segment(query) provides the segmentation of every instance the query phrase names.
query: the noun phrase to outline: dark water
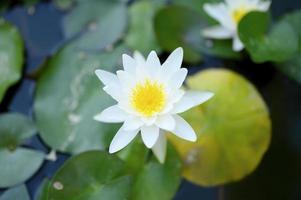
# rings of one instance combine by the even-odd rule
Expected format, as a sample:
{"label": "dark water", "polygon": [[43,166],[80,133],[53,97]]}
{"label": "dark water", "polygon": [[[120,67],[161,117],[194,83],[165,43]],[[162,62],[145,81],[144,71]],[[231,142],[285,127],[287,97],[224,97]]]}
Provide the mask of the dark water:
{"label": "dark water", "polygon": [[[273,133],[271,146],[257,170],[248,177],[241,181],[221,187],[205,188],[199,187],[185,181],[184,180],[174,200],[182,200],[186,199],[193,200],[221,200],[225,199],[230,200],[301,200],[301,194],[301,94],[301,86],[285,77],[268,64],[260,65],[255,65],[250,62],[246,61],[242,63],[238,63],[227,61],[226,66],[244,75],[254,83],[263,96],[269,107],[273,124]],[[57,10],[50,4],[41,4],[36,6],[34,14],[29,14],[28,10],[17,6],[5,14],[5,18],[9,21],[18,26],[25,41],[26,49],[26,63],[24,72],[24,77],[20,83],[9,89],[8,93],[0,106],[0,112],[9,111],[21,112],[31,117],[33,116],[32,106],[35,87],[35,82],[25,77],[25,75],[38,67],[47,57],[52,55],[63,42],[61,24],[61,19],[64,13]],[[38,172],[26,184],[31,196],[33,197],[39,185],[45,177],[50,178],[59,167],[69,156],[59,154],[57,162],[52,162],[46,161]],[[274,0],[272,5],[273,13],[275,18],[286,12],[301,8],[301,1],[291,0],[286,1],[280,0]],[[222,65],[222,61],[208,57],[202,66],[191,67],[189,70],[192,72],[211,66],[218,67]],[[40,140],[37,135],[31,140],[26,142],[25,146],[29,146],[43,151],[47,153],[49,150]]]}

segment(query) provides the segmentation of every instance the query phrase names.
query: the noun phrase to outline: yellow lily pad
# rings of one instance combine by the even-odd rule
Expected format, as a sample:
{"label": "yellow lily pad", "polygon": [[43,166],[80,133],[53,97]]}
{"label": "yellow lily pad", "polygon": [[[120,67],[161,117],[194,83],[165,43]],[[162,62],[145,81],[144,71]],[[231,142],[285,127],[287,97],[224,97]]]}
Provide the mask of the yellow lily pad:
{"label": "yellow lily pad", "polygon": [[171,135],[170,139],[178,151],[184,163],[183,170],[183,176],[190,181],[199,185],[206,186],[213,186],[239,180],[252,172],[257,167],[261,160],[269,145],[271,136],[271,123],[268,110],[261,96],[254,86],[248,81],[239,75],[229,70],[223,69],[209,69],[192,76],[188,79],[187,84],[190,89],[199,90],[208,90],[214,92],[215,96],[207,102],[184,113],[183,116],[192,126],[197,133],[198,139],[195,143],[187,142]]}

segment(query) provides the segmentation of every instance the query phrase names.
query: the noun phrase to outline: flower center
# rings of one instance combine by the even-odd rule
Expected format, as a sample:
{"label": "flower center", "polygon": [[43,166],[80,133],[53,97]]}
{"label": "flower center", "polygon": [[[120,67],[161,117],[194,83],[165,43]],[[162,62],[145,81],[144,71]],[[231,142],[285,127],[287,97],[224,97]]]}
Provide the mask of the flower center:
{"label": "flower center", "polygon": [[132,106],[137,112],[146,117],[150,117],[157,113],[161,111],[165,105],[166,101],[166,95],[164,87],[164,85],[159,83],[155,81],[150,81],[148,79],[141,83],[139,83],[132,89],[131,100],[131,104]]}
{"label": "flower center", "polygon": [[243,17],[247,14],[248,11],[249,10],[244,7],[241,7],[236,9],[232,12],[232,17],[235,23],[236,21],[237,25]]}

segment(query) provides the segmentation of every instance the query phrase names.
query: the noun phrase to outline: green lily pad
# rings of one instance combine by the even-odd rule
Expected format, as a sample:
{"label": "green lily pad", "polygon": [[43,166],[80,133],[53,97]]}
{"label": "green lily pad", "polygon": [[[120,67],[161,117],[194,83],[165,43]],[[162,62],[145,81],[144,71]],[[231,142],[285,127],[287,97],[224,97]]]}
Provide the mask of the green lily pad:
{"label": "green lily pad", "polygon": [[282,62],[289,59],[293,57],[296,52],[298,48],[298,38],[295,32],[292,27],[289,23],[285,21],[281,21],[274,25],[270,31],[268,31],[269,26],[270,22],[270,18],[268,13],[254,11],[246,15],[240,22],[238,28],[239,32],[239,36],[241,40],[244,44],[247,50],[250,54],[253,61],[259,63],[265,62],[267,61]]}
{"label": "green lily pad", "polygon": [[15,185],[23,182],[29,178],[39,169],[43,162],[44,158],[44,154],[41,152],[24,148],[17,148],[16,150],[12,151],[5,149],[0,149],[0,174],[1,178],[0,181],[0,187],[7,187]]}
{"label": "green lily pad", "polygon": [[100,50],[113,44],[120,39],[126,30],[127,22],[127,10],[125,2],[120,1],[116,0],[107,0],[103,1],[95,0],[86,0],[84,1],[78,1],[77,6],[69,13],[64,17],[63,22],[63,27],[65,36],[69,38],[75,36],[77,47],[83,49],[96,49]]}
{"label": "green lily pad", "polygon": [[76,0],[54,0],[54,4],[57,5],[55,6],[62,10],[67,10],[73,6]]}
{"label": "green lily pad", "polygon": [[[36,132],[36,128],[32,121],[30,120],[26,117],[20,114],[14,113],[8,113],[6,114],[1,114],[0,117],[0,149],[5,148],[12,150],[16,149],[18,145],[20,145],[24,140],[29,138],[35,134]],[[12,125],[13,122],[13,127]]]}
{"label": "green lily pad", "polygon": [[183,116],[192,126],[196,132],[198,139],[195,143],[185,141],[172,136],[170,138],[172,142],[182,157],[184,165],[183,176],[190,181],[203,186],[213,186],[239,180],[252,172],[257,167],[261,160],[269,145],[271,136],[271,123],[266,105],[258,92],[251,83],[242,77],[235,73],[225,69],[213,69],[204,71],[192,76],[188,80],[188,87],[195,90],[206,90],[214,92],[215,96],[207,102],[184,113]]}
{"label": "green lily pad", "polygon": [[50,187],[50,181],[48,179],[44,179],[40,186],[39,186],[38,190],[35,195],[35,198],[33,199],[38,200],[48,200],[48,191]]}
{"label": "green lily pad", "polygon": [[140,51],[146,56],[150,51],[154,50],[159,53],[160,49],[154,31],[153,22],[154,16],[156,12],[159,8],[163,6],[163,2],[160,4],[149,0],[145,0],[135,3],[130,7],[129,12],[130,19],[129,30],[125,38],[125,42],[131,49]]}
{"label": "green lily pad", "polygon": [[208,27],[204,17],[196,11],[191,9],[186,6],[181,6],[175,5],[164,8],[157,12],[155,19],[155,30],[157,37],[157,39],[162,48],[167,51],[171,51],[180,46],[183,47],[185,53],[184,56],[184,60],[188,62],[195,63],[201,61],[202,56],[201,54],[215,55],[216,56],[226,58],[239,58],[240,54],[232,50],[232,45],[230,40],[210,40],[203,37],[201,33],[201,29]]}
{"label": "green lily pad", "polygon": [[101,83],[93,72],[99,68],[110,71],[116,71],[118,64],[120,67],[121,55],[126,52],[125,46],[120,46],[111,52],[107,53],[86,53],[77,49],[71,44],[58,52],[54,57],[50,59],[45,69],[38,80],[34,108],[38,130],[43,140],[53,149],[74,154],[89,150],[107,148],[113,136],[117,131],[118,125],[109,124],[96,122],[93,117],[107,107],[113,105],[114,101],[101,88]]}
{"label": "green lily pad", "polygon": [[[5,187],[9,187],[23,182],[32,176],[39,168],[42,164],[44,159],[44,154],[41,152],[24,148],[18,147],[21,144],[27,139],[37,132],[36,131],[35,127],[31,121],[21,114],[13,113],[8,114],[1,114],[0,117],[0,161],[0,188]],[[14,124],[12,127],[12,123]]]}
{"label": "green lily pad", "polygon": [[0,39],[1,37],[0,44],[0,102],[1,102],[6,91],[10,86],[14,84],[20,79],[22,70],[23,60],[23,42],[21,36],[16,27],[7,22],[0,18]]}
{"label": "green lily pad", "polygon": [[132,182],[131,176],[129,176],[123,173],[123,169],[124,163],[115,156],[99,151],[89,151],[73,157],[64,164],[55,175],[51,182],[48,199],[55,200],[60,200],[64,199],[73,200],[114,200],[121,200],[128,199]]}
{"label": "green lily pad", "polygon": [[26,188],[25,185],[19,185],[21,186],[17,186],[6,191],[0,196],[0,200],[30,200],[30,198]]}
{"label": "green lily pad", "polygon": [[285,74],[292,78],[300,83],[301,83],[301,27],[300,23],[301,17],[301,11],[296,11],[294,12],[289,14],[284,17],[283,20],[284,21],[288,23],[292,26],[294,30],[297,34],[299,39],[299,48],[295,56],[291,59],[287,61],[281,63],[277,63],[277,68]]}
{"label": "green lily pad", "polygon": [[158,200],[156,199],[165,200],[171,200],[174,196],[180,184],[181,180],[181,170],[182,165],[179,157],[174,148],[170,145],[168,145],[166,160],[164,164],[159,163],[154,156],[147,162],[145,164],[142,169],[140,169],[137,173],[133,187],[132,192],[131,200]]}

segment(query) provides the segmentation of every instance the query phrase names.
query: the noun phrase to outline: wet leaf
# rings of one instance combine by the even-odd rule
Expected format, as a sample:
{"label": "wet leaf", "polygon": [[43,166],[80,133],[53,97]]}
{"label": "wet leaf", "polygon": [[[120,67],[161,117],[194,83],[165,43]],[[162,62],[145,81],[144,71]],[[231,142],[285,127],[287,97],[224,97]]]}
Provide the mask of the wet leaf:
{"label": "wet leaf", "polygon": [[21,75],[22,68],[23,62],[23,44],[21,36],[17,29],[9,23],[0,18],[0,39],[1,37],[0,44],[0,102],[1,102],[6,91],[10,86],[14,84],[20,79]]}
{"label": "wet leaf", "polygon": [[21,186],[17,186],[13,188],[11,188],[3,193],[0,197],[0,200],[30,200],[30,198],[25,185],[19,185]]}
{"label": "wet leaf", "polygon": [[50,181],[48,179],[44,179],[42,183],[40,185],[37,192],[36,191],[35,198],[33,199],[38,200],[48,200],[48,192],[50,185]]}
{"label": "wet leaf", "polygon": [[213,69],[204,71],[192,76],[188,80],[188,87],[195,90],[206,90],[214,92],[215,96],[207,102],[184,113],[183,116],[192,126],[197,133],[198,139],[195,143],[185,141],[172,136],[170,138],[183,159],[184,165],[183,176],[190,181],[203,186],[211,186],[223,184],[241,179],[252,172],[258,165],[267,149],[271,138],[271,124],[268,111],[263,100],[258,92],[251,83],[237,74],[228,70],[222,69]]}
{"label": "wet leaf", "polygon": [[295,32],[292,27],[289,23],[285,21],[281,21],[273,25],[272,29],[269,32],[268,30],[270,23],[269,14],[255,11],[256,12],[251,12],[244,17],[239,24],[238,28],[239,32],[239,36],[242,42],[244,43],[247,50],[250,54],[253,61],[259,63],[265,62],[267,61],[282,62],[289,59],[293,57],[296,52],[298,48],[298,38]]}
{"label": "wet leaf", "polygon": [[65,36],[68,38],[75,36],[77,47],[83,49],[94,49],[100,50],[104,48],[112,45],[121,38],[126,29],[127,23],[127,10],[126,5],[124,2],[116,0],[106,0],[102,1],[96,0],[87,0],[83,1],[79,1],[76,7],[69,13],[65,17],[63,21],[63,27]]}
{"label": "wet leaf", "polygon": [[94,72],[98,68],[114,72],[120,64],[122,54],[127,52],[124,46],[120,46],[111,52],[105,53],[89,53],[78,50],[72,43],[58,52],[48,63],[48,67],[45,68],[37,83],[36,97],[34,107],[37,125],[42,139],[52,148],[64,152],[73,153],[79,153],[87,150],[98,149],[105,149],[109,144],[113,136],[117,131],[118,125],[96,122],[93,117],[107,107],[114,104],[114,100],[102,90],[102,86]]}
{"label": "wet leaf", "polygon": [[123,200],[128,198],[132,181],[131,177],[123,173],[124,163],[115,156],[99,151],[89,151],[75,156],[66,162],[56,174],[51,182],[49,190],[49,199],[54,200],[68,199],[69,200],[87,200],[85,199],[94,200]]}

